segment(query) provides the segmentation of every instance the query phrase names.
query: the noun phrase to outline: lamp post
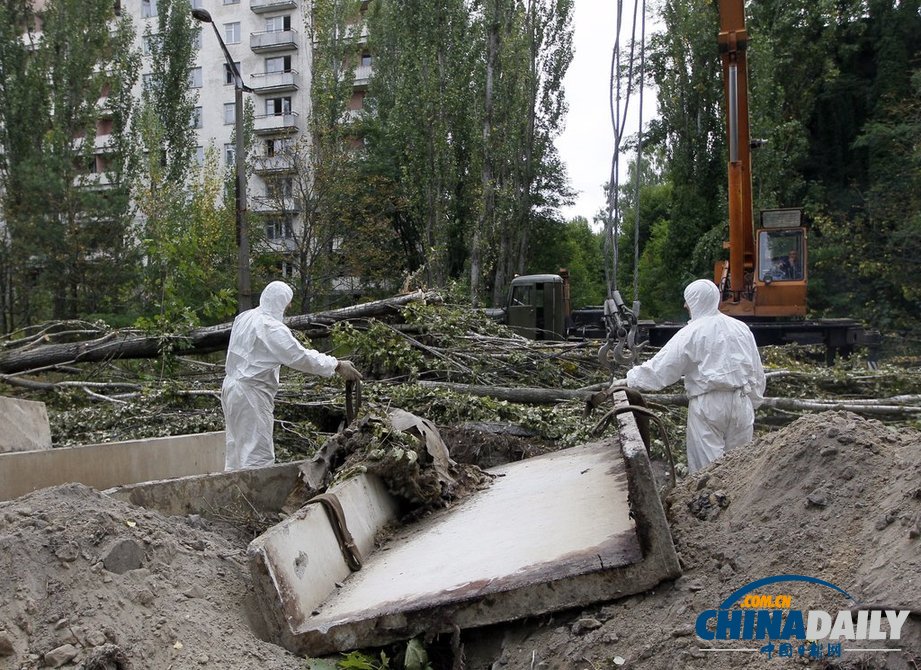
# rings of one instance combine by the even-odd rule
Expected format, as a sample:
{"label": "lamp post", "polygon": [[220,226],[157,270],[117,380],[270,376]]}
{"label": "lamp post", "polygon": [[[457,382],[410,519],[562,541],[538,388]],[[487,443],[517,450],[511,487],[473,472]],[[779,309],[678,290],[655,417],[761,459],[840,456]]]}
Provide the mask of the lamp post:
{"label": "lamp post", "polygon": [[191,14],[198,21],[211,24],[225,57],[234,80],[235,94],[235,137],[236,141],[235,152],[236,185],[235,196],[236,234],[238,250],[237,286],[238,290],[238,311],[242,312],[253,307],[250,276],[250,246],[245,217],[247,200],[246,190],[247,186],[244,160],[243,91],[252,92],[252,89],[244,84],[241,75],[208,11],[201,9],[192,9]]}

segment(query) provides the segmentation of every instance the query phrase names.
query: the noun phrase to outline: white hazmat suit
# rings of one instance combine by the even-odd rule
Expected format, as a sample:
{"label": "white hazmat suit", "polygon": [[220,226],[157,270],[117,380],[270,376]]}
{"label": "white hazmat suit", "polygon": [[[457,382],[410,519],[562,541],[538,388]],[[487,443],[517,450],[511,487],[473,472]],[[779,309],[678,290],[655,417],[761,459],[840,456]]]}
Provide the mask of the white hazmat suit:
{"label": "white hazmat suit", "polygon": [[761,360],[753,335],[747,324],[718,312],[720,293],[716,285],[710,280],[696,280],[685,289],[684,298],[690,313],[690,321],[649,361],[628,371],[626,381],[628,387],[650,391],[659,390],[683,378],[689,402],[687,426],[687,450],[689,471],[693,473],[718,458],[727,450],[748,443],[753,437],[754,410],[762,403],[766,382]]}
{"label": "white hazmat suit", "polygon": [[259,305],[238,315],[233,323],[226,359],[226,374],[222,387],[221,403],[225,419],[226,437],[225,470],[274,464],[273,423],[274,401],[279,383],[279,369],[282,364],[300,371],[326,377],[332,376],[337,370],[338,359],[301,346],[283,321],[284,313],[293,296],[293,290],[284,282],[274,281],[267,285],[261,295]]}

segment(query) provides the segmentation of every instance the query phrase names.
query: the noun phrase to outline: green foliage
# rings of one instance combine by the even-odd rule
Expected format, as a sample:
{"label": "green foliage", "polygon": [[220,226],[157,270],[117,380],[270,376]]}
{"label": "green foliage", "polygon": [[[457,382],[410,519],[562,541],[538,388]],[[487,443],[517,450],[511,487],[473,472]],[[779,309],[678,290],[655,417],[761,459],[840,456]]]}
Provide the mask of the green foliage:
{"label": "green foliage", "polygon": [[[334,326],[331,337],[337,352],[344,351],[357,366],[373,377],[384,378],[399,376],[413,377],[427,368],[424,356],[397,332],[387,325],[379,321],[371,320],[364,329],[360,330],[348,322],[339,322]],[[346,357],[341,354],[337,357]]]}
{"label": "green foliage", "polygon": [[465,305],[410,303],[402,309],[402,318],[409,324],[424,327],[436,345],[448,346],[456,342],[456,339],[475,333],[486,335],[508,336],[509,332],[507,328],[487,316],[483,311],[471,309]]}
{"label": "green foliage", "polygon": [[568,269],[570,278],[570,296],[573,307],[579,307],[602,304],[606,296],[603,273],[602,238],[600,234],[594,232],[584,218],[578,218],[567,223],[548,221],[536,226],[533,238],[534,251],[529,258],[526,268],[527,273],[537,273],[556,272],[561,268]]}
{"label": "green foliage", "polygon": [[383,651],[381,651],[379,659],[365,654],[358,651],[352,651],[345,655],[344,658],[337,662],[336,667],[342,670],[389,670],[390,666],[389,659]]}
{"label": "green foliage", "polygon": [[422,643],[418,638],[410,640],[405,651],[404,670],[432,670],[426,650]]}
{"label": "green foliage", "polygon": [[168,182],[143,191],[139,204],[148,219],[143,243],[147,261],[144,278],[144,287],[149,310],[166,323],[179,319],[190,319],[202,323],[219,323],[232,317],[236,309],[235,271],[236,267],[235,225],[232,213],[227,207],[216,204],[222,185],[216,152],[210,150],[199,176],[186,190]]}

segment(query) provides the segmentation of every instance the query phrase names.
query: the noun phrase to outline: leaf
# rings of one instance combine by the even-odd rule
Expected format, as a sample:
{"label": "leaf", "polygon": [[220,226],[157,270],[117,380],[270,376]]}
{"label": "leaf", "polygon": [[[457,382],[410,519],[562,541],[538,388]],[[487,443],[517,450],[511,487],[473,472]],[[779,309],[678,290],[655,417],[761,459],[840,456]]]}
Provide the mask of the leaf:
{"label": "leaf", "polygon": [[417,638],[413,638],[407,645],[404,664],[404,670],[427,670],[431,668],[425,647]]}

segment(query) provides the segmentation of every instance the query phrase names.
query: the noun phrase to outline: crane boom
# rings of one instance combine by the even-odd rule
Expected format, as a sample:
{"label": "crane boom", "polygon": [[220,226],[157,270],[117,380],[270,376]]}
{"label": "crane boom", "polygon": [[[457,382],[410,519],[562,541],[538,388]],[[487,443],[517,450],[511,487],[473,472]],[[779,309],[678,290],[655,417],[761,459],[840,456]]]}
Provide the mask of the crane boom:
{"label": "crane boom", "polygon": [[751,272],[754,265],[750,137],[747,86],[747,62],[746,55],[749,36],[745,28],[743,0],[719,0],[720,30],[718,38],[722,65],[724,96],[726,102],[727,128],[729,149],[728,166],[728,198],[730,241],[729,283],[734,297],[743,291],[745,272]]}
{"label": "crane boom", "polygon": [[747,50],[750,39],[745,25],[744,0],[718,0],[720,24],[718,40],[722,69],[728,150],[728,195],[729,241],[723,245],[729,250],[729,260],[716,263],[713,280],[721,287],[722,298],[720,308],[725,314],[750,319],[805,316],[806,302],[806,232],[801,223],[801,209],[770,210],[761,214],[760,229],[756,231],[753,210],[747,69]]}

